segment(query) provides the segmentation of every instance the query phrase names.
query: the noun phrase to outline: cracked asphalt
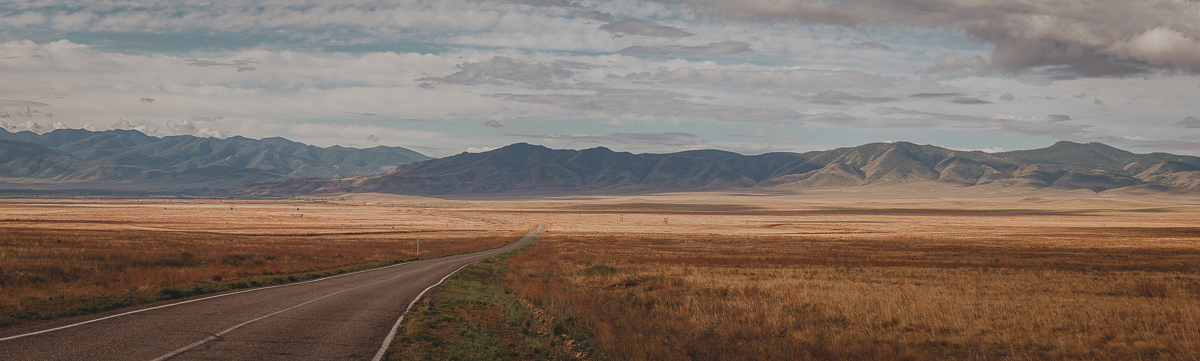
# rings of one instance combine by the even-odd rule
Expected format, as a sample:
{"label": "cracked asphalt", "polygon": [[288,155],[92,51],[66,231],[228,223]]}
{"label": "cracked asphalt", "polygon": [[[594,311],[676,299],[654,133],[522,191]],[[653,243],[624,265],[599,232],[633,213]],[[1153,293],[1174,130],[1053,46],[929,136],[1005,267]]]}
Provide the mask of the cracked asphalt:
{"label": "cracked asphalt", "polygon": [[544,227],[540,226],[518,241],[503,247],[471,254],[411,262],[305,282],[201,296],[96,315],[59,320],[48,324],[0,331],[0,359],[9,360],[369,360],[377,356],[386,338],[408,307],[425,290],[467,264],[517,249],[532,241]]}

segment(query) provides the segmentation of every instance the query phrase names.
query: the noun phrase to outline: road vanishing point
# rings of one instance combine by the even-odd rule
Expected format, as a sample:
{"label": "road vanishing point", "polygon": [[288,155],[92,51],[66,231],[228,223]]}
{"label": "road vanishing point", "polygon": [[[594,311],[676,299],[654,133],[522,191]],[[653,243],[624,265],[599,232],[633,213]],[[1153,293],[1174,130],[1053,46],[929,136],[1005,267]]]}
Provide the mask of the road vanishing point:
{"label": "road vanishing point", "polygon": [[383,358],[406,311],[426,292],[468,264],[518,249],[532,241],[545,227],[541,225],[517,241],[501,247],[481,252],[410,262],[302,282],[201,296],[129,310],[57,321],[36,327],[0,331],[0,360],[366,360],[379,360]]}

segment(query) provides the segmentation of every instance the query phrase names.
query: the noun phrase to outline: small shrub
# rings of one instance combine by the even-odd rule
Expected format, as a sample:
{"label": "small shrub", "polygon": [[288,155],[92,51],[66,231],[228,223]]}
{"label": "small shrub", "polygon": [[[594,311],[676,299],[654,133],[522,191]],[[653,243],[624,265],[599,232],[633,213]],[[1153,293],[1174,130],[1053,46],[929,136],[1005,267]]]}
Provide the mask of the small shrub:
{"label": "small shrub", "polygon": [[1152,280],[1142,280],[1134,285],[1134,292],[1137,296],[1144,297],[1167,297],[1169,290],[1168,286]]}

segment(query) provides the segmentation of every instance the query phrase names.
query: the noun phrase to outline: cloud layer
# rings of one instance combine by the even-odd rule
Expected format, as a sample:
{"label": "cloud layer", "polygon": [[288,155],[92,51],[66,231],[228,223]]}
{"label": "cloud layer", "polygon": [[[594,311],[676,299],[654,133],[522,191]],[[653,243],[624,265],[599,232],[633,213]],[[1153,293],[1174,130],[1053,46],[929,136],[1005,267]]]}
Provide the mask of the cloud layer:
{"label": "cloud layer", "polygon": [[1017,72],[1046,67],[1086,76],[1126,75],[1156,70],[1200,73],[1200,25],[1195,21],[1200,14],[1200,2],[1174,0],[1127,1],[1113,0],[1028,0],[995,2],[963,0],[845,0],[837,2],[802,0],[784,2],[768,0],[682,0],[700,9],[730,19],[760,21],[797,21],[857,27],[906,27],[955,29],[994,46],[993,56],[985,63],[980,59],[940,58],[930,71],[942,71],[965,67]]}

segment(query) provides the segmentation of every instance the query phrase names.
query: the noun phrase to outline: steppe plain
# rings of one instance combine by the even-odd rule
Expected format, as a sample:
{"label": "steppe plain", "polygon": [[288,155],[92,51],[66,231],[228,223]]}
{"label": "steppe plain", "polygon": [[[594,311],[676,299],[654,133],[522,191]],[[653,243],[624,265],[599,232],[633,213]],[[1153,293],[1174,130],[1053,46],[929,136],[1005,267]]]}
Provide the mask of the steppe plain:
{"label": "steppe plain", "polygon": [[268,279],[415,257],[415,239],[422,239],[421,258],[495,247],[542,223],[549,226],[534,247],[509,259],[503,281],[510,293],[564,323],[553,332],[587,334],[595,348],[592,358],[649,359],[1200,359],[1200,205],[1169,199],[1079,197],[1007,198],[968,201],[903,199],[881,202],[832,194],[810,197],[762,194],[694,193],[638,196],[547,198],[532,200],[449,200],[369,194],[314,199],[260,200],[113,200],[11,199],[0,201],[0,318],[37,322],[20,316],[120,298],[156,295],[164,286],[185,289],[199,285]]}

